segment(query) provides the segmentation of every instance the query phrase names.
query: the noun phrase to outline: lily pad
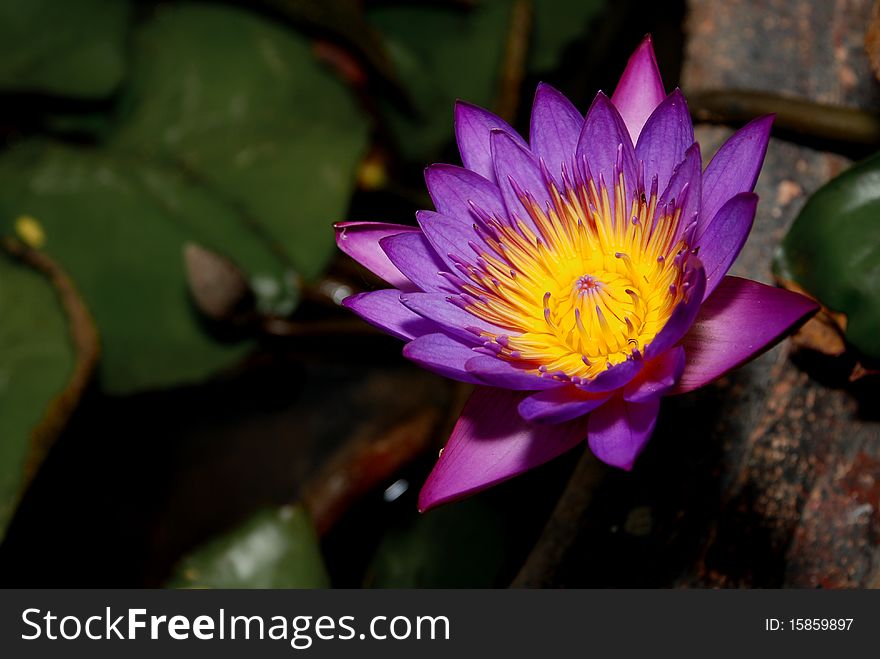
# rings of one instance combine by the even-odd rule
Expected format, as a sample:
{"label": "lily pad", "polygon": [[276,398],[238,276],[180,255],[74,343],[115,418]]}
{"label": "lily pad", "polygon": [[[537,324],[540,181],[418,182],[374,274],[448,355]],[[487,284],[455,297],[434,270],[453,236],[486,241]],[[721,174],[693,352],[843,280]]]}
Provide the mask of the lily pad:
{"label": "lily pad", "polygon": [[408,92],[413,105],[410,113],[386,103],[382,109],[400,151],[408,160],[423,162],[436,155],[452,138],[453,104],[458,97],[485,107],[491,106],[497,91],[512,3],[508,0],[495,0],[481,3],[470,9],[424,4],[376,6],[368,10],[368,20],[385,38],[386,46],[401,83]]}
{"label": "lily pad", "polygon": [[169,585],[173,587],[200,588],[325,588],[330,585],[321,555],[316,534],[308,515],[298,506],[286,506],[276,510],[262,511],[231,532],[210,542],[183,559]]}
{"label": "lily pad", "polygon": [[112,393],[122,394],[201,380],[241,357],[251,347],[249,343],[228,344],[213,339],[201,327],[188,298],[182,253],[187,242],[195,242],[232,255],[253,277],[280,280],[285,269],[264,241],[246,225],[236,211],[180,172],[141,160],[103,151],[74,148],[43,141],[29,141],[0,154],[0,232],[11,234],[16,217],[33,216],[44,228],[46,252],[61,263],[77,283],[102,332],[103,352],[100,371],[103,388]]}
{"label": "lily pad", "polygon": [[56,292],[48,278],[41,273],[15,260],[0,249],[0,381],[0,538],[1,540],[33,468],[31,461],[35,449],[33,432],[46,418],[55,399],[62,394],[74,371],[76,355],[70,339],[67,319]]}
{"label": "lily pad", "polygon": [[819,189],[808,201],[781,244],[775,259],[774,268],[779,277],[796,283],[830,309],[846,315],[846,339],[869,358],[880,359],[880,254],[880,153],[851,168]]}
{"label": "lily pad", "polygon": [[[513,22],[511,17],[516,0],[483,0],[470,7],[422,3],[379,6],[368,9],[368,19],[382,35],[401,84],[407,91],[413,106],[408,112],[388,104],[383,105],[383,111],[399,150],[409,160],[426,162],[440,155],[441,149],[452,140],[453,103],[459,98],[491,109],[499,95],[504,56]],[[604,0],[534,0],[526,32],[516,37],[527,40],[528,52],[520,75],[544,73],[557,65],[566,47],[586,33],[590,22],[604,6]],[[527,91],[521,102],[531,103],[531,93]]]}
{"label": "lily pad", "polygon": [[124,75],[126,63],[125,55],[131,8],[126,0],[0,0],[0,90],[7,92],[34,92],[85,99],[106,97],[117,88]]}
{"label": "lily pad", "polygon": [[356,169],[367,143],[367,118],[359,111],[349,90],[316,60],[307,37],[239,8],[199,4],[184,4],[162,7],[135,35],[132,80],[126,94],[124,122],[110,142],[113,149],[176,163],[264,230],[289,258],[297,272],[308,279],[319,274],[335,251],[331,224],[344,218],[354,186]]}
{"label": "lily pad", "polygon": [[0,155],[0,230],[24,213],[36,217],[47,230],[47,250],[65,266],[79,284],[101,328],[105,346],[101,370],[102,386],[115,395],[199,381],[234,362],[252,346],[248,343],[226,343],[213,339],[201,325],[188,299],[182,254],[185,243],[196,243],[230,258],[251,276],[260,304],[277,310],[295,298],[295,277],[316,276],[335,250],[331,223],[343,218],[353,186],[355,168],[366,143],[366,122],[344,86],[318,64],[305,37],[244,10],[225,6],[182,4],[160,8],[138,29],[133,50],[132,79],[126,89],[116,129],[100,147],[87,149],[30,141]]}

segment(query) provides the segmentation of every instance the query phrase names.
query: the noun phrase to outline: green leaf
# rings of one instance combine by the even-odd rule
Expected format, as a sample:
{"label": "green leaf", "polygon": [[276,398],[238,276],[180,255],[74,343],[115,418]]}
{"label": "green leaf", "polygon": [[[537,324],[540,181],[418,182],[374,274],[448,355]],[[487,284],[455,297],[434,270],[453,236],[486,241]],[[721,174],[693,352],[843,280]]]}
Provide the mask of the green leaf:
{"label": "green leaf", "polygon": [[[448,5],[430,4],[377,6],[368,10],[368,19],[382,35],[401,84],[408,91],[413,107],[410,114],[386,102],[381,106],[399,150],[407,160],[426,163],[440,154],[441,149],[453,139],[453,107],[457,98],[491,109],[498,95],[504,57],[512,22],[512,10],[517,0],[483,0],[470,9]],[[529,28],[520,38],[528,39],[528,54],[525,64],[528,74],[542,74],[558,65],[566,47],[586,33],[590,22],[604,6],[604,0],[534,0]],[[530,103],[534,90],[522,89],[520,103]]]}
{"label": "green leaf", "polygon": [[818,190],[808,201],[781,244],[773,266],[779,277],[794,281],[832,310],[847,314],[846,336],[849,342],[869,357],[880,360],[880,220],[880,153],[848,170]]}
{"label": "green leaf", "polygon": [[0,90],[7,92],[35,92],[86,99],[107,96],[115,90],[123,78],[125,67],[125,48],[131,10],[126,0],[0,0]]}
{"label": "green leaf", "polygon": [[528,61],[528,70],[534,74],[541,74],[557,67],[560,63],[566,47],[579,38],[586,35],[591,22],[605,6],[605,0],[534,0],[533,36]]}
{"label": "green leaf", "polygon": [[80,286],[101,328],[105,348],[101,367],[102,385],[111,393],[120,394],[199,381],[237,360],[251,347],[248,343],[228,344],[213,339],[204,331],[188,300],[182,258],[183,246],[190,241],[230,257],[250,275],[262,307],[289,312],[297,299],[296,275],[316,276],[335,250],[331,223],[343,218],[353,186],[355,166],[366,143],[366,125],[346,89],[316,62],[305,39],[258,16],[230,7],[180,4],[163,7],[139,29],[134,47],[133,80],[125,95],[120,128],[100,148],[84,149],[31,141],[0,155],[0,228],[8,230],[15,218],[26,213],[39,219],[48,234],[47,250],[63,264]]}
{"label": "green leaf", "polygon": [[496,513],[490,506],[475,498],[439,508],[411,518],[403,525],[388,531],[378,548],[367,577],[366,586],[384,588],[452,588],[456,587],[483,588],[493,587],[502,567],[505,554],[504,528]]}
{"label": "green leaf", "polygon": [[248,0],[252,6],[265,8],[287,19],[294,24],[304,27],[319,34],[328,34],[347,45],[387,82],[394,84],[395,76],[380,39],[369,27],[366,21],[363,0]]}
{"label": "green leaf", "polygon": [[163,7],[136,35],[132,79],[125,103],[128,108],[125,122],[111,143],[114,148],[178,163],[265,230],[290,258],[296,270],[308,279],[319,274],[335,251],[332,223],[344,219],[354,184],[356,169],[367,143],[367,121],[342,83],[316,61],[307,38],[250,13],[233,7],[185,4]]}
{"label": "green leaf", "polygon": [[101,330],[103,345],[101,368],[102,386],[111,393],[120,394],[202,380],[241,357],[250,346],[246,343],[230,344],[215,341],[201,328],[187,295],[182,254],[185,243],[193,241],[232,256],[255,278],[282,280],[283,268],[264,241],[249,228],[231,207],[218,201],[213,194],[178,171],[140,160],[97,150],[78,149],[40,141],[30,141],[0,154],[0,231],[10,234],[16,217],[30,214],[42,224],[47,240],[45,250],[65,267],[78,285]]}
{"label": "green leaf", "polygon": [[75,354],[68,329],[67,320],[55,290],[47,277],[13,259],[0,249],[0,372],[0,540],[2,538],[33,466],[29,463],[34,449],[33,434],[35,429],[47,416],[52,402],[62,393],[74,370]]}
{"label": "green leaf", "polygon": [[210,542],[183,559],[169,585],[173,587],[206,588],[327,588],[329,581],[321,556],[316,534],[308,516],[300,506],[286,506],[276,510],[262,511],[231,532]]}
{"label": "green leaf", "polygon": [[401,83],[408,91],[414,106],[412,115],[386,103],[383,110],[399,149],[406,159],[425,163],[453,138],[453,110],[455,99],[460,98],[485,107],[491,106],[496,94],[512,4],[511,0],[494,0],[482,3],[467,11],[456,7],[419,4],[378,6],[368,9],[368,19],[385,38],[387,48]]}

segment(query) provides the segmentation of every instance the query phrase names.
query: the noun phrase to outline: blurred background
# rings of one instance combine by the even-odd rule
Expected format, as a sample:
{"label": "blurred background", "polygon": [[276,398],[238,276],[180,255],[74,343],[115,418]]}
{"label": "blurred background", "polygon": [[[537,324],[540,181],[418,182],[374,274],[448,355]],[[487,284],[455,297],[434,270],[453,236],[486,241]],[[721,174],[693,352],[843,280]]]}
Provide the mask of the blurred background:
{"label": "blurred background", "polygon": [[[738,126],[760,113],[779,113],[759,191],[762,198],[756,227],[734,273],[812,290],[810,250],[791,244],[774,281],[772,260],[808,196],[879,146],[880,87],[871,67],[873,3],[866,0],[699,0],[644,3],[628,0],[167,0],[0,0],[0,586],[394,587],[613,586],[880,586],[880,429],[877,377],[870,374],[877,337],[846,336],[845,313],[877,312],[878,274],[858,310],[830,303],[826,322],[705,390],[665,402],[655,437],[631,474],[605,468],[578,451],[466,501],[419,516],[415,498],[468,393],[467,387],[423,372],[400,357],[400,343],[369,328],[338,305],[347,295],[384,286],[335,249],[332,223],[348,219],[414,224],[414,211],[432,207],[421,178],[425,164],[458,161],[451,116],[457,97],[494,110],[525,132],[536,82],[549,81],[585,110],[598,89],[611,92],[633,48],[651,32],[667,88],[684,87],[707,156]],[[874,218],[856,233],[880,241]],[[809,225],[806,240],[823,245],[822,230]]]}

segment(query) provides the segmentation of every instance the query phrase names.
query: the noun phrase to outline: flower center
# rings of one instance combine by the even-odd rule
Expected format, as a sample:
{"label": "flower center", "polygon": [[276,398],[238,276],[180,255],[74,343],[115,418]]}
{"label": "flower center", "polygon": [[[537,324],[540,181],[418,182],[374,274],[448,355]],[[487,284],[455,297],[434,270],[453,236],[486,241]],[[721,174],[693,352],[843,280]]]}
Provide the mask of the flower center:
{"label": "flower center", "polygon": [[626,348],[631,333],[640,322],[636,286],[627,276],[612,272],[604,271],[601,280],[592,275],[581,275],[568,290],[564,288],[555,294],[545,295],[545,303],[550,320],[557,329],[557,335],[573,352],[592,359],[597,359],[611,352],[617,352]]}
{"label": "flower center", "polygon": [[576,279],[573,288],[575,294],[580,296],[589,295],[594,295],[598,293],[602,286],[602,282],[597,280],[591,275],[582,275]]}
{"label": "flower center", "polygon": [[468,278],[462,285],[462,306],[476,316],[507,332],[482,332],[488,348],[502,358],[553,377],[568,379],[591,379],[613,365],[638,357],[664,325],[682,296],[683,265],[688,251],[680,208],[674,202],[658,207],[657,195],[635,194],[628,200],[622,174],[611,192],[590,180],[578,185],[567,183],[560,193],[552,180],[547,182],[551,200],[543,209],[529,195],[520,195],[529,216],[509,219],[481,215],[477,228],[490,250],[480,253],[476,265],[461,263]]}

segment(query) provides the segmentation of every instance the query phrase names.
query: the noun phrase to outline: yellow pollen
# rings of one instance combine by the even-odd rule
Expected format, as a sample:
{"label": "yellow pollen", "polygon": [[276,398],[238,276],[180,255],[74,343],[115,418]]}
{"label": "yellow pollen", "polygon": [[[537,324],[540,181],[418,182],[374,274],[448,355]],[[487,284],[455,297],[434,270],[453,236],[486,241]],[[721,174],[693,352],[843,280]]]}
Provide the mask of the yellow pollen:
{"label": "yellow pollen", "polygon": [[681,211],[672,204],[660,209],[655,195],[636,194],[628,201],[623,175],[618,176],[612,191],[592,181],[559,191],[553,183],[548,184],[550,201],[543,209],[526,197],[522,199],[529,217],[485,221],[489,252],[481,255],[480,265],[468,269],[469,281],[463,287],[470,313],[510,333],[485,334],[484,338],[497,343],[499,356],[524,367],[589,380],[613,365],[638,357],[665,324],[682,296],[684,256],[688,249],[680,223]]}
{"label": "yellow pollen", "polygon": [[15,220],[15,230],[19,238],[28,246],[35,249],[39,249],[43,247],[46,241],[46,235],[42,226],[38,220],[29,215],[22,215]]}

